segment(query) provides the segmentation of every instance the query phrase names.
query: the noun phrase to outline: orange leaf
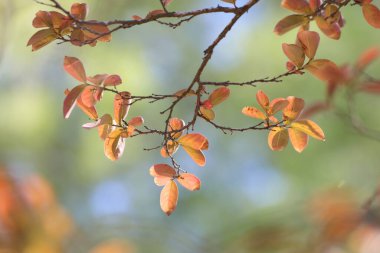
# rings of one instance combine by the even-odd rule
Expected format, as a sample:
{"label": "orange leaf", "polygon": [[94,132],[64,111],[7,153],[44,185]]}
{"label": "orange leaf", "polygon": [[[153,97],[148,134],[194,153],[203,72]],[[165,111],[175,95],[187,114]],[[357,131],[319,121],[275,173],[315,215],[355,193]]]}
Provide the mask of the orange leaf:
{"label": "orange leaf", "polygon": [[[182,129],[184,127],[185,123],[184,121],[178,118],[172,118],[169,120],[169,124],[168,131],[174,131]],[[177,139],[178,138],[182,135],[183,131],[179,131],[181,132],[172,133],[171,136],[173,139]]]}
{"label": "orange leaf", "polygon": [[143,117],[140,116],[132,118],[129,122],[128,120],[128,125],[131,126],[137,127],[142,125],[143,123],[144,125],[144,121]]}
{"label": "orange leaf", "polygon": [[176,171],[170,166],[166,164],[155,164],[157,165],[153,165],[150,169],[150,175],[154,177],[154,181],[156,185],[161,186],[165,185],[167,183],[176,175]]}
{"label": "orange leaf", "polygon": [[160,9],[156,10],[154,10],[149,12],[146,17],[148,19],[153,17],[157,15],[164,14],[165,12],[164,10]]}
{"label": "orange leaf", "polygon": [[283,98],[277,98],[273,100],[272,100],[270,104],[270,108],[269,113],[271,115],[273,115],[287,107],[287,106],[289,103],[289,101]]}
{"label": "orange leaf", "polygon": [[268,144],[271,149],[275,151],[280,151],[284,149],[288,143],[289,138],[288,133],[288,131],[284,128],[279,127],[275,127],[271,129],[268,136]]}
{"label": "orange leaf", "polygon": [[180,90],[179,90],[172,95],[174,95],[178,97],[180,97],[184,95],[186,98],[188,96],[196,95],[195,91],[191,90],[190,91],[186,93],[186,95],[183,94],[188,90],[186,89],[182,89]]}
{"label": "orange leaf", "polygon": [[90,86],[90,85],[86,87],[85,88],[82,92],[80,96],[81,99],[83,103],[86,107],[91,107],[95,105],[97,101],[94,96],[96,89],[96,87]]}
{"label": "orange leaf", "polygon": [[282,35],[291,30],[297,27],[305,24],[309,22],[309,19],[303,15],[291,15],[284,18],[277,23],[274,29],[274,32],[278,35]]}
{"label": "orange leaf", "polygon": [[309,3],[310,7],[313,12],[317,10],[320,6],[321,4],[321,0],[310,0]]}
{"label": "orange leaf", "polygon": [[55,32],[55,31],[49,28],[50,29],[44,29],[36,32],[29,40],[27,44],[27,46],[32,46],[32,51],[35,51],[43,47],[58,38],[58,36]]}
{"label": "orange leaf", "polygon": [[119,75],[110,75],[106,77],[103,84],[105,86],[116,86],[121,84],[122,82],[122,81]]}
{"label": "orange leaf", "polygon": [[305,59],[305,55],[304,50],[300,47],[294,44],[289,44],[283,43],[282,46],[283,51],[290,61],[294,63],[298,68],[301,68],[303,66]]}
{"label": "orange leaf", "polygon": [[332,39],[338,40],[340,38],[341,32],[340,26],[336,23],[330,23],[323,18],[325,17],[317,16],[315,19],[317,25],[323,33],[327,36]]}
{"label": "orange leaf", "polygon": [[302,14],[306,14],[311,12],[311,10],[307,1],[303,0],[282,0],[281,5],[283,7],[296,13]]}
{"label": "orange leaf", "polygon": [[208,99],[213,106],[215,106],[221,103],[226,100],[229,96],[230,95],[230,91],[229,88],[225,87],[222,87],[217,89],[212,92]]}
{"label": "orange leaf", "polygon": [[284,119],[287,120],[292,121],[296,119],[299,115],[304,107],[304,101],[303,99],[292,96],[291,96],[287,98],[287,99],[289,103],[286,108],[285,107],[283,111]]}
{"label": "orange leaf", "polygon": [[324,141],[325,140],[325,136],[322,129],[314,122],[310,120],[300,120],[292,123],[290,126],[292,128],[302,132],[316,139]]}
{"label": "orange leaf", "polygon": [[195,191],[200,189],[201,185],[201,181],[197,177],[192,174],[188,173],[184,173],[180,175],[177,180],[182,186],[191,191]]}
{"label": "orange leaf", "polygon": [[112,130],[112,125],[110,124],[103,124],[105,125],[100,125],[98,128],[98,133],[99,137],[103,140],[105,140]]}
{"label": "orange leaf", "polygon": [[380,27],[380,11],[375,5],[371,4],[363,4],[362,9],[363,14],[365,19],[366,19],[367,23],[374,27],[379,29]]}
{"label": "orange leaf", "polygon": [[102,42],[107,42],[111,41],[112,37],[111,33],[109,29],[106,24],[100,23],[96,23],[98,24],[84,24],[80,25],[85,29],[82,29],[84,36],[86,37],[85,40],[94,40],[94,39],[98,40]]}
{"label": "orange leaf", "polygon": [[36,15],[32,22],[33,27],[37,28],[48,27],[52,27],[52,22],[51,17],[49,12],[45,11],[38,11],[36,14]]}
{"label": "orange leaf", "polygon": [[254,107],[245,107],[242,109],[242,113],[247,116],[254,118],[265,120],[267,119],[267,116],[262,112],[256,108]]}
{"label": "orange leaf", "polygon": [[98,86],[100,86],[109,75],[105,74],[99,74],[91,77],[87,77],[87,80],[92,83]]}
{"label": "orange leaf", "polygon": [[317,32],[309,31],[300,31],[297,36],[302,45],[302,46],[304,49],[306,56],[310,59],[314,58],[315,55],[319,45],[320,38],[318,33]]}
{"label": "orange leaf", "polygon": [[356,67],[360,70],[364,69],[365,68],[371,63],[375,60],[380,56],[380,50],[378,47],[374,47],[368,49],[360,55],[360,56],[356,63]]}
{"label": "orange leaf", "polygon": [[104,114],[102,117],[95,122],[87,123],[81,126],[86,129],[90,129],[101,126],[102,125],[106,124],[111,125],[112,123],[112,118],[110,114]]}
{"label": "orange leaf", "polygon": [[93,106],[89,107],[85,105],[84,104],[81,98],[81,96],[79,96],[76,102],[78,107],[89,117],[94,120],[97,120],[98,118],[98,114],[95,107]]}
{"label": "orange leaf", "polygon": [[308,135],[302,132],[295,129],[289,128],[288,131],[290,140],[292,144],[292,145],[297,152],[301,153],[307,145],[308,143]]}
{"label": "orange leaf", "polygon": [[162,147],[160,151],[161,156],[165,158],[169,157],[169,156],[174,154],[178,149],[179,145],[177,142],[170,140],[167,143],[167,147]]}
{"label": "orange leaf", "polygon": [[269,103],[269,99],[265,93],[261,90],[259,90],[256,94],[256,99],[260,106],[266,111],[268,109]]}
{"label": "orange leaf", "polygon": [[114,119],[116,123],[116,124],[121,125],[122,121],[127,116],[130,106],[130,104],[132,101],[130,97],[132,95],[128,92],[124,91],[125,92],[119,92],[119,94],[116,94],[114,100]]}
{"label": "orange leaf", "polygon": [[82,84],[73,88],[67,95],[64,101],[63,108],[63,114],[65,119],[69,118],[70,115],[76,103],[77,98],[79,97],[81,93],[87,85],[86,84]]}
{"label": "orange leaf", "polygon": [[308,63],[304,68],[317,78],[323,81],[330,81],[335,83],[341,81],[343,78],[342,73],[339,67],[333,62],[329,60],[325,59],[316,59],[318,60],[313,60]]}
{"label": "orange leaf", "polygon": [[86,17],[88,12],[88,6],[84,3],[75,3],[71,6],[71,10],[70,12],[72,16],[79,20],[85,20]]}
{"label": "orange leaf", "polygon": [[[208,143],[208,141],[206,137],[201,134],[197,133],[192,133],[181,137],[181,138],[178,139],[178,143],[182,145],[183,146],[189,147],[193,149],[199,150],[205,147],[205,143]],[[208,147],[208,144],[207,145]]]}
{"label": "orange leaf", "polygon": [[117,128],[110,133],[105,140],[104,145],[104,152],[107,158],[114,161],[120,158],[124,150],[125,144],[125,143],[122,137],[121,139],[121,134],[123,133],[124,129],[120,128]]}
{"label": "orange leaf", "polygon": [[203,106],[201,106],[200,109],[201,114],[209,120],[211,121],[215,119],[215,114],[213,110],[212,109],[208,109]]}
{"label": "orange leaf", "polygon": [[206,159],[204,155],[201,150],[196,150],[187,146],[183,146],[183,148],[193,160],[196,164],[200,166],[204,166],[206,163]]}
{"label": "orange leaf", "polygon": [[64,59],[64,68],[66,72],[79,81],[83,83],[86,83],[87,78],[86,77],[86,73],[82,63],[80,60],[74,57],[70,57],[66,56]]}
{"label": "orange leaf", "polygon": [[164,187],[161,192],[160,197],[160,205],[162,210],[165,214],[169,216],[176,209],[178,198],[178,188],[176,183],[172,180],[170,180]]}

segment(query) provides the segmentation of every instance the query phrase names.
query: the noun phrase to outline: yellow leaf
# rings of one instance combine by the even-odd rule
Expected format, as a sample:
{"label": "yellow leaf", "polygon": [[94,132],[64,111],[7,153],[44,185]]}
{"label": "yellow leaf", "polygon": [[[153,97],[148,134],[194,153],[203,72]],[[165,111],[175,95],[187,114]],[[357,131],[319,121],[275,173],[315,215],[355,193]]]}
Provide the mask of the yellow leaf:
{"label": "yellow leaf", "polygon": [[242,113],[247,116],[254,118],[265,120],[266,120],[267,116],[262,112],[256,108],[254,107],[245,107],[242,109]]}
{"label": "yellow leaf", "polygon": [[189,147],[185,146],[183,146],[183,148],[193,160],[196,164],[200,166],[204,166],[206,163],[206,159],[202,151],[193,149]]}
{"label": "yellow leaf", "polygon": [[325,140],[325,136],[322,129],[314,122],[310,120],[300,120],[292,123],[290,126],[292,128],[302,132],[316,139],[324,141]]}
{"label": "yellow leaf", "polygon": [[279,127],[275,127],[271,129],[268,136],[268,144],[271,149],[275,151],[280,151],[284,149],[288,143],[289,136],[288,135],[288,131],[284,128]]}

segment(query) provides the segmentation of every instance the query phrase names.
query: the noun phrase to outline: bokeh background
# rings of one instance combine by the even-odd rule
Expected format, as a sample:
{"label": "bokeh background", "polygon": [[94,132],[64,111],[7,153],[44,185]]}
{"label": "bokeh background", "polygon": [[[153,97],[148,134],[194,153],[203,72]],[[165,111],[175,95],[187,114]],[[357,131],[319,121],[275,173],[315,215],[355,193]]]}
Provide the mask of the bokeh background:
{"label": "bokeh background", "polygon": [[[158,146],[160,139],[152,135],[127,140],[126,151],[119,161],[112,162],[103,155],[103,145],[96,132],[82,129],[81,125],[89,120],[77,109],[67,121],[62,116],[63,91],[76,85],[76,81],[63,71],[63,56],[75,56],[82,60],[89,75],[101,73],[120,74],[125,89],[139,95],[171,93],[186,86],[192,78],[201,61],[203,51],[213,40],[230,19],[230,15],[217,14],[199,17],[175,30],[154,23],[115,33],[110,43],[100,43],[94,48],[51,44],[33,53],[25,44],[35,31],[31,23],[37,11],[50,9],[30,0],[0,0],[0,116],[0,160],[2,164],[0,185],[0,252],[57,253],[108,252],[112,253],[131,252],[256,252],[265,253],[291,252],[380,253],[380,209],[376,209],[376,201],[369,211],[361,207],[378,187],[380,175],[380,143],[355,132],[349,123],[331,112],[316,115],[312,118],[325,130],[326,142],[311,141],[303,153],[299,154],[290,147],[281,152],[271,152],[267,145],[267,133],[259,131],[226,135],[202,122],[198,129],[210,139],[210,150],[206,152],[207,164],[204,168],[197,167],[182,151],[177,156],[186,168],[202,180],[202,191],[189,193],[182,188],[177,209],[169,218],[159,208],[160,187],[155,186],[148,170],[151,164],[165,162],[156,151],[146,152],[142,148]],[[272,31],[277,20],[291,13],[280,8],[280,1],[262,1],[243,17],[218,47],[204,75],[205,79],[218,81],[231,80],[241,81],[277,75],[284,72],[286,59],[281,50],[281,43],[294,41],[295,31],[278,38]],[[253,121],[240,113],[242,107],[255,104],[255,94],[259,87],[272,98],[292,95],[304,98],[308,105],[325,97],[326,85],[309,75],[286,78],[282,83],[261,85],[257,88],[232,88],[232,97],[216,109],[218,123],[235,126],[249,126]],[[343,13],[348,22],[339,41],[330,40],[323,35],[317,57],[331,59],[338,64],[353,63],[363,50],[380,44],[380,32],[366,24],[359,7],[347,7]],[[143,16],[148,12],[159,7],[158,0],[116,0],[108,1],[86,0],[90,7],[89,18],[103,20],[128,19],[133,15]],[[379,96],[358,95],[356,107],[364,122],[372,128],[380,129]],[[152,105],[139,103],[130,110],[129,117],[143,115],[148,126],[162,127],[162,117],[158,112],[168,105],[164,101]],[[218,0],[188,1],[176,0],[169,9],[186,10],[226,4]],[[189,101],[182,104],[175,115],[183,118],[190,117]],[[112,96],[106,97],[99,107],[100,113],[112,110]],[[369,67],[368,72],[379,77],[380,61]],[[64,0],[63,4],[68,8],[74,1]]]}

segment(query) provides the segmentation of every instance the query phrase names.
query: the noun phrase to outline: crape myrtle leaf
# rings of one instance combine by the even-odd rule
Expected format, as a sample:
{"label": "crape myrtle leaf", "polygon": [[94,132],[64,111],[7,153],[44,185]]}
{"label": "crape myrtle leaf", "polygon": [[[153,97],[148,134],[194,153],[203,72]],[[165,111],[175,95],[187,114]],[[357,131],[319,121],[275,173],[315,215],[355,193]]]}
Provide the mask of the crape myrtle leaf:
{"label": "crape myrtle leaf", "polygon": [[309,59],[313,59],[315,55],[319,45],[320,37],[318,33],[313,31],[302,31],[298,33],[297,37],[298,39],[301,43],[303,48],[306,55]]}
{"label": "crape myrtle leaf", "polygon": [[325,9],[325,11],[324,15],[327,19],[328,22],[333,23],[338,22],[341,16],[341,14],[337,5],[332,4],[328,4]]}
{"label": "crape myrtle leaf", "polygon": [[112,124],[103,124],[98,127],[98,133],[99,137],[103,140],[105,140],[112,130]]}
{"label": "crape myrtle leaf", "polygon": [[73,88],[67,95],[64,101],[63,108],[63,114],[65,119],[69,118],[70,115],[76,103],[77,98],[79,97],[81,93],[87,85],[86,84],[82,84]]}
{"label": "crape myrtle leaf", "polygon": [[179,146],[179,144],[177,142],[170,140],[167,143],[166,148],[164,147],[161,148],[160,153],[162,157],[166,158],[172,155],[178,150]]}
{"label": "crape myrtle leaf", "polygon": [[206,118],[211,121],[215,119],[215,113],[212,109],[208,109],[203,106],[201,106],[200,109],[201,114]]}
{"label": "crape myrtle leaf", "polygon": [[173,213],[176,208],[178,199],[178,188],[176,183],[172,180],[170,180],[164,187],[161,192],[160,197],[160,206],[162,210],[165,214],[169,216],[172,212]]}
{"label": "crape myrtle leaf", "polygon": [[223,102],[224,101],[229,97],[230,93],[230,89],[226,87],[222,87],[217,89],[212,92],[208,99],[213,106],[215,106]]}
{"label": "crape myrtle leaf", "polygon": [[309,3],[310,7],[313,12],[317,10],[320,6],[321,4],[321,0],[310,0]]}
{"label": "crape myrtle leaf", "polygon": [[289,138],[287,129],[279,127],[272,127],[274,128],[270,129],[268,137],[268,144],[270,148],[271,149],[275,151],[280,151],[284,149],[288,143]]}
{"label": "crape myrtle leaf", "polygon": [[107,74],[98,74],[96,75],[91,77],[87,77],[87,81],[88,81],[94,84],[95,85],[100,86],[109,75]]}
{"label": "crape myrtle leaf", "polygon": [[78,28],[76,28],[71,32],[70,39],[71,44],[75,45],[76,46],[82,46],[85,40],[86,40],[84,35],[83,31]]}
{"label": "crape myrtle leaf", "polygon": [[125,144],[124,140],[121,137],[122,132],[126,130],[121,128],[117,128],[111,132],[107,137],[105,140],[104,145],[104,152],[107,158],[108,158],[113,161],[119,159],[122,154],[124,150]]}
{"label": "crape myrtle leaf", "polygon": [[154,177],[154,181],[157,186],[163,186],[168,183],[171,179],[173,179],[176,174],[176,171],[170,166],[166,164],[155,164],[157,165],[153,165],[150,169],[150,175]]}
{"label": "crape myrtle leaf", "polygon": [[267,116],[262,112],[258,109],[254,107],[247,107],[249,106],[242,108],[242,113],[247,116],[250,117],[265,120],[267,119]]}
{"label": "crape myrtle leaf", "polygon": [[143,123],[144,125],[144,121],[143,117],[139,116],[135,117],[128,121],[128,125],[131,126],[137,127],[142,125]]}
{"label": "crape myrtle leaf", "polygon": [[105,124],[111,125],[112,123],[112,118],[110,114],[104,114],[102,117],[95,122],[87,123],[81,126],[86,129],[90,129],[98,127]]}
{"label": "crape myrtle leaf", "polygon": [[378,29],[380,28],[380,12],[379,8],[372,4],[363,4],[362,9],[362,10],[364,17],[368,24]]}
{"label": "crape myrtle leaf", "polygon": [[339,40],[339,39],[341,35],[341,29],[338,23],[330,23],[323,18],[325,17],[317,16],[315,19],[317,25],[323,33],[327,36],[332,39]]}
{"label": "crape myrtle leaf", "polygon": [[289,101],[283,98],[277,98],[273,100],[272,100],[269,107],[270,107],[269,111],[270,115],[273,115],[282,110],[289,104]]}
{"label": "crape myrtle leaf", "polygon": [[296,66],[294,65],[295,64],[289,61],[287,61],[286,64],[286,69],[289,71],[294,71],[296,68]]}
{"label": "crape myrtle leaf", "polygon": [[380,81],[376,82],[374,81],[372,82],[368,82],[361,85],[360,90],[368,93],[375,94],[380,94]]}
{"label": "crape myrtle leaf", "polygon": [[83,3],[75,3],[71,6],[71,10],[70,12],[73,17],[79,20],[85,20],[86,17],[88,12],[88,8],[87,4]]}
{"label": "crape myrtle leaf", "polygon": [[[178,118],[172,118],[169,120],[169,124],[168,131],[174,131],[182,129],[184,127],[185,123],[184,121]],[[183,131],[183,130],[178,132],[172,133],[171,132],[171,137],[174,139],[176,139],[180,137],[182,135]]]}
{"label": "crape myrtle leaf", "polygon": [[[185,89],[182,89],[178,91],[173,94],[174,95],[178,97],[184,96],[182,95],[187,91],[186,87]],[[185,97],[189,96],[196,95],[195,91],[191,90],[187,93],[186,93]]]}
{"label": "crape myrtle leaf", "polygon": [[95,98],[94,93],[96,89],[95,87],[88,85],[89,86],[85,87],[80,96],[83,103],[86,107],[91,107],[95,105],[97,101]]}
{"label": "crape myrtle leaf", "polygon": [[189,173],[182,173],[177,179],[177,180],[182,186],[191,191],[195,191],[200,189],[201,185],[201,180],[194,175]]}
{"label": "crape myrtle leaf", "polygon": [[259,104],[265,111],[267,110],[270,103],[269,104],[269,99],[265,93],[261,90],[259,90],[256,94],[256,99]]}
{"label": "crape myrtle leaf", "polygon": [[36,15],[32,22],[33,27],[38,28],[48,27],[52,27],[52,22],[51,17],[49,12],[45,11],[39,11],[34,15]]}
{"label": "crape myrtle leaf", "polygon": [[333,62],[329,60],[325,59],[316,59],[318,60],[313,60],[308,63],[304,68],[317,78],[323,81],[330,81],[337,82],[341,80],[342,78],[342,74],[340,68]]}
{"label": "crape myrtle leaf", "polygon": [[290,61],[294,63],[298,68],[301,68],[303,66],[305,59],[305,55],[304,50],[300,47],[294,44],[291,44],[283,43],[282,46],[283,51]]}
{"label": "crape myrtle leaf", "polygon": [[121,84],[122,82],[122,80],[119,75],[110,75],[106,77],[103,84],[105,86],[116,86]]}
{"label": "crape myrtle leaf", "polygon": [[119,93],[115,95],[114,102],[114,119],[116,123],[117,124],[121,125],[122,121],[127,115],[130,107],[131,99],[131,95],[129,92],[125,91],[123,92],[119,92]]}
{"label": "crape myrtle leaf", "polygon": [[303,0],[282,0],[281,5],[283,8],[287,9],[296,13],[303,14],[307,14],[311,12],[310,6],[309,5],[307,1]]}
{"label": "crape myrtle leaf", "polygon": [[206,163],[206,159],[202,151],[191,148],[187,146],[182,146],[183,148],[197,165],[202,166],[204,166]]}
{"label": "crape myrtle leaf", "polygon": [[[201,134],[197,133],[190,133],[178,139],[178,143],[182,145],[183,146],[189,147],[193,149],[199,150],[203,148],[208,141],[206,137]],[[206,145],[207,147],[208,145],[208,144]]]}
{"label": "crape myrtle leaf", "polygon": [[356,63],[356,69],[357,67],[360,71],[361,70],[365,68],[380,56],[380,48],[376,47],[372,47],[363,52],[360,56]]}
{"label": "crape myrtle leaf", "polygon": [[45,29],[37,31],[29,40],[27,44],[27,46],[32,46],[32,51],[35,51],[45,46],[51,42],[58,38],[58,36],[55,31],[49,28],[50,29]]}
{"label": "crape myrtle leaf", "polygon": [[109,29],[107,25],[103,23],[98,23],[94,24],[82,24],[83,30],[82,30],[86,40],[94,40],[94,39],[98,40],[102,42],[107,42],[111,41],[112,37],[112,36]]}
{"label": "crape myrtle leaf", "polygon": [[325,140],[325,136],[322,129],[314,122],[310,120],[299,120],[294,122],[289,126],[292,128],[302,132],[316,139],[324,141]]}
{"label": "crape myrtle leaf", "polygon": [[277,23],[274,29],[274,32],[278,35],[282,35],[291,30],[297,27],[305,24],[309,22],[309,19],[303,15],[291,15],[284,18]]}
{"label": "crape myrtle leaf", "polygon": [[65,56],[64,61],[64,68],[66,72],[76,79],[81,82],[86,83],[87,79],[86,77],[86,73],[82,63],[80,60],[74,57]]}
{"label": "crape myrtle leaf", "polygon": [[302,132],[295,129],[289,128],[288,131],[289,137],[292,145],[297,152],[301,153],[306,147],[308,143],[308,135]]}
{"label": "crape myrtle leaf", "polygon": [[148,19],[160,14],[164,14],[165,12],[165,11],[161,9],[159,9],[151,11],[147,14],[146,18]]}
{"label": "crape myrtle leaf", "polygon": [[304,101],[303,99],[292,96],[289,96],[287,99],[289,103],[283,110],[283,115],[285,120],[292,121],[293,121],[296,119],[297,119],[304,107]]}
{"label": "crape myrtle leaf", "polygon": [[[95,107],[94,106],[90,107],[85,106],[81,100],[81,99],[80,95],[76,101],[77,105],[89,118],[93,120],[97,120],[98,119],[98,115]],[[66,89],[64,93],[67,96],[70,92],[70,90]]]}

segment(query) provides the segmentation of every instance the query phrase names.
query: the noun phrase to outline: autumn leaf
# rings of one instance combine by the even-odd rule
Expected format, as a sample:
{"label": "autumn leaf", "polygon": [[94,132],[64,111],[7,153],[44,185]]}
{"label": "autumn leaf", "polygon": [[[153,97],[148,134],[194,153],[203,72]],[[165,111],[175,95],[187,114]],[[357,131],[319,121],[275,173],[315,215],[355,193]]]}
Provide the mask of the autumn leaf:
{"label": "autumn leaf", "polygon": [[58,38],[58,37],[57,33],[53,30],[49,28],[50,29],[44,29],[37,32],[30,38],[27,44],[27,46],[32,46],[32,51],[35,51],[43,47]]}
{"label": "autumn leaf", "polygon": [[195,191],[200,189],[201,185],[201,181],[197,177],[192,174],[188,173],[182,173],[177,179],[177,180],[182,186],[191,191]]}
{"label": "autumn leaf", "polygon": [[356,63],[356,68],[360,70],[362,70],[364,69],[375,60],[380,56],[380,49],[377,47],[373,47],[366,50],[366,51],[362,53]]}
{"label": "autumn leaf", "polygon": [[70,115],[76,103],[77,98],[78,98],[87,85],[86,84],[82,84],[73,88],[67,95],[64,101],[63,108],[63,114],[65,119],[69,118]]}
{"label": "autumn leaf", "polygon": [[380,12],[379,8],[372,4],[363,4],[362,9],[362,10],[364,17],[368,24],[369,24],[373,27],[379,29],[380,27]]}
{"label": "autumn leaf", "polygon": [[290,61],[294,63],[298,68],[301,68],[303,66],[305,59],[305,55],[304,50],[300,47],[294,44],[289,44],[283,43],[282,46],[283,51]]}
{"label": "autumn leaf", "polygon": [[124,140],[125,139],[121,138],[121,135],[125,130],[121,128],[117,128],[111,132],[107,137],[105,140],[104,145],[104,152],[107,158],[108,158],[113,161],[114,161],[120,158],[124,150],[125,144]]}
{"label": "autumn leaf", "polygon": [[88,12],[88,6],[84,3],[75,3],[71,6],[71,10],[70,12],[73,17],[79,20],[85,20]]}
{"label": "autumn leaf", "polygon": [[309,5],[307,1],[303,0],[282,0],[281,5],[282,7],[299,14],[307,14],[311,12],[310,6]]}
{"label": "autumn leaf", "polygon": [[287,146],[289,138],[288,134],[287,129],[280,127],[274,127],[269,131],[268,140],[268,144],[271,149],[275,151],[280,151],[284,149]]}
{"label": "autumn leaf", "polygon": [[259,119],[264,120],[268,119],[267,118],[267,116],[262,112],[258,109],[254,107],[249,106],[242,108],[242,113],[247,116],[250,117]]}
{"label": "autumn leaf", "polygon": [[309,31],[302,31],[298,33],[297,37],[298,39],[301,43],[303,48],[306,55],[309,59],[313,59],[315,55],[319,45],[320,38],[318,33],[317,32]]}
{"label": "autumn leaf", "polygon": [[165,185],[175,177],[176,173],[176,171],[170,166],[166,164],[156,164],[149,168],[150,175],[154,177],[154,181],[157,186],[163,186]]}
{"label": "autumn leaf", "polygon": [[308,143],[308,135],[302,132],[292,128],[289,128],[288,131],[289,137],[292,145],[297,152],[301,153],[306,147]]}
{"label": "autumn leaf", "polygon": [[129,92],[123,91],[125,92],[120,92],[114,96],[114,119],[116,123],[116,124],[121,125],[123,120],[124,120],[128,113],[130,106],[131,101],[132,102],[131,97],[130,99],[131,95]]}
{"label": "autumn leaf", "polygon": [[283,116],[286,121],[293,121],[297,119],[304,107],[304,101],[303,99],[292,96],[291,96],[287,98],[287,99],[289,103],[288,104],[284,109],[283,112]]}
{"label": "autumn leaf", "polygon": [[296,121],[291,123],[290,127],[294,129],[302,132],[316,139],[324,141],[325,140],[325,136],[323,130],[314,122],[310,120],[298,120]]}
{"label": "autumn leaf", "polygon": [[282,35],[291,30],[302,25],[304,25],[308,23],[309,21],[309,19],[303,15],[291,15],[284,18],[277,23],[274,29],[274,32],[278,35]]}
{"label": "autumn leaf", "polygon": [[172,214],[176,208],[178,199],[178,188],[176,183],[172,180],[170,180],[164,187],[161,192],[160,197],[160,205],[163,212],[168,216]]}
{"label": "autumn leaf", "polygon": [[95,122],[87,123],[81,126],[86,129],[90,129],[98,127],[106,124],[111,125],[112,123],[112,118],[110,114],[104,114],[102,117]]}
{"label": "autumn leaf", "polygon": [[314,18],[316,19],[315,20],[317,25],[322,32],[327,36],[332,39],[338,40],[339,38],[340,40],[341,33],[341,29],[338,23],[329,23],[324,17],[318,16]]}
{"label": "autumn leaf", "polygon": [[66,72],[79,81],[83,83],[86,83],[87,79],[85,70],[81,61],[78,59],[74,57],[72,57],[66,56],[64,59],[64,68]]}

